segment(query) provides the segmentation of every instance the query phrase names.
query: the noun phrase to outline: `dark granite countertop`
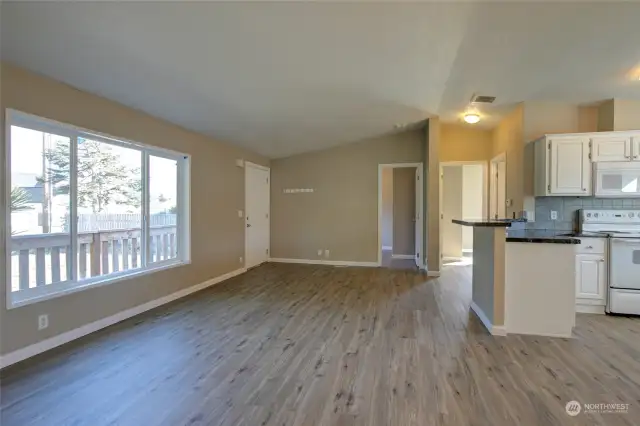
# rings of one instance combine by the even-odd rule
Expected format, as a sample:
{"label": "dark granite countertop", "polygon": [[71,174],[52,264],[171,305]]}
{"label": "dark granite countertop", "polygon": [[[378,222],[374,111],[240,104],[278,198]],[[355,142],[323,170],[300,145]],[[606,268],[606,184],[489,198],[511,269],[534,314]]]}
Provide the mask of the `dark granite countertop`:
{"label": "dark granite countertop", "polygon": [[523,219],[489,219],[473,220],[469,220],[453,219],[452,222],[459,225],[477,227],[510,227],[512,223],[517,222],[527,222]]}
{"label": "dark granite countertop", "polygon": [[576,238],[607,238],[610,236],[608,233],[600,232],[585,232],[559,231],[555,231],[560,233],[557,235]]}
{"label": "dark granite countertop", "polygon": [[527,229],[522,229],[518,230],[507,230],[507,235],[506,242],[542,243],[563,244],[580,244],[581,240],[573,236],[567,236],[568,231],[541,230]]}

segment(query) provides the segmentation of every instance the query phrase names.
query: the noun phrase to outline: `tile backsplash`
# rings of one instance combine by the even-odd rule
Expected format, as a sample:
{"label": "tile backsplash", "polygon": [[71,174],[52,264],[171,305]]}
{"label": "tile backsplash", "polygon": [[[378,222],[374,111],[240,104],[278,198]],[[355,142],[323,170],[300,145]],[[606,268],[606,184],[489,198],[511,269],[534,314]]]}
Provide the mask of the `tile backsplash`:
{"label": "tile backsplash", "polygon": [[[526,225],[530,229],[543,229],[570,230],[574,229],[575,218],[578,210],[583,209],[640,209],[640,198],[604,198],[582,197],[537,197],[535,201],[535,222],[530,222]],[[556,211],[558,216],[557,220],[551,220],[551,211]]]}

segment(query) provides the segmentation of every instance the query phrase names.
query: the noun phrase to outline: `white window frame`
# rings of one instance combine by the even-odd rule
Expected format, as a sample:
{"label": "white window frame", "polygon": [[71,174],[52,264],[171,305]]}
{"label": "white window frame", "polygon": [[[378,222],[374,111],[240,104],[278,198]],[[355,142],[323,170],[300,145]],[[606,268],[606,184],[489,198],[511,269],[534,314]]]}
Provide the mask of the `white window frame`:
{"label": "white window frame", "polygon": [[[148,145],[40,117],[11,109],[6,109],[5,122],[5,159],[4,163],[5,191],[5,201],[4,205],[6,250],[5,261],[7,310],[54,298],[95,287],[110,284],[191,263],[190,188],[191,175],[190,171],[191,155]],[[38,131],[51,133],[65,137],[69,137],[71,149],[70,174],[70,217],[77,217],[77,139],[81,137],[113,145],[139,150],[141,154],[142,166],[142,199],[141,266],[136,269],[123,271],[77,280],[77,221],[70,221],[69,234],[71,250],[71,275],[69,280],[31,288],[27,290],[12,292],[11,261],[12,250],[10,201],[11,185],[11,126],[18,126]],[[149,226],[149,156],[160,157],[177,161],[177,177],[178,183],[176,204],[178,211],[176,232],[177,258],[153,262],[148,258],[150,237]]]}

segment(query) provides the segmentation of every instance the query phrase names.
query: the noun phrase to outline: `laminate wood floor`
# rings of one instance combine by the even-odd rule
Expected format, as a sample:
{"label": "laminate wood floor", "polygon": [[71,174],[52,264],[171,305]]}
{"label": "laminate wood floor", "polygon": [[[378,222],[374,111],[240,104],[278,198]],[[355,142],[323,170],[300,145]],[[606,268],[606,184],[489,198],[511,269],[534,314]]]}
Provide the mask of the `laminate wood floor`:
{"label": "laminate wood floor", "polygon": [[[490,336],[470,311],[470,266],[446,267],[440,279],[429,279],[417,272],[376,268],[337,268],[322,266],[267,264],[226,282],[101,331],[1,372],[1,422],[2,426],[52,425],[248,425],[413,425],[490,426],[567,425],[640,425],[640,323],[638,319],[580,315],[574,339],[555,339],[511,335],[504,338]],[[628,414],[565,414],[565,404],[572,399],[584,403],[630,403]]]}

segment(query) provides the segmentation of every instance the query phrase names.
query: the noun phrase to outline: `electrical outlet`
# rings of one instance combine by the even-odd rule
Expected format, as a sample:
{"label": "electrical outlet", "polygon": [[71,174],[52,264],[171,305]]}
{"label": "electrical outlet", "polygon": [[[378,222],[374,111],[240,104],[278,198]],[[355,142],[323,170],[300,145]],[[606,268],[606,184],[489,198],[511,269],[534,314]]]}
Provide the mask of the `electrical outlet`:
{"label": "electrical outlet", "polygon": [[322,249],[318,249],[317,254],[319,255],[317,256],[322,256],[323,252],[323,251]]}
{"label": "electrical outlet", "polygon": [[48,328],[49,324],[49,322],[48,315],[46,314],[42,315],[41,314],[38,318],[38,330],[42,330]]}
{"label": "electrical outlet", "polygon": [[239,263],[241,263],[242,265],[243,261],[243,257],[239,257]]}
{"label": "electrical outlet", "polygon": [[330,254],[330,250],[326,249],[325,248],[324,253],[325,258],[329,258]]}
{"label": "electrical outlet", "polygon": [[551,220],[557,220],[558,218],[558,212],[556,211],[552,211],[550,212]]}

